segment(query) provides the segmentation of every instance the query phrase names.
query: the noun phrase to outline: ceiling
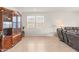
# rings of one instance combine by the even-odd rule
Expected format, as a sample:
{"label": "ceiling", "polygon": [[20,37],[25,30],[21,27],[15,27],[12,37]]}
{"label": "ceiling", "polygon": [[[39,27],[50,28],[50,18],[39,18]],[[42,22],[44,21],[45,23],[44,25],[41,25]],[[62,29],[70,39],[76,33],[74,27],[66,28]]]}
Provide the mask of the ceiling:
{"label": "ceiling", "polygon": [[64,11],[75,12],[79,12],[79,7],[11,7],[13,8],[10,7],[8,8],[19,10],[17,11],[24,12],[59,12]]}

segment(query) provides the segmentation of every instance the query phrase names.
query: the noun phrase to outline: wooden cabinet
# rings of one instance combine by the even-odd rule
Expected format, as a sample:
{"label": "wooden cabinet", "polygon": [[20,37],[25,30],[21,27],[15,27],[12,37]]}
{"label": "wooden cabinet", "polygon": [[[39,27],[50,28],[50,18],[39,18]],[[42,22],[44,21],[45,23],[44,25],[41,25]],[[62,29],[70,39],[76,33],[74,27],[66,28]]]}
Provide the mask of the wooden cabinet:
{"label": "wooden cabinet", "polygon": [[22,24],[21,19],[21,14],[19,12],[8,9],[1,7],[0,8],[0,51],[4,51],[12,47],[16,44],[22,39],[21,34],[22,25],[21,27]]}
{"label": "wooden cabinet", "polygon": [[10,48],[11,46],[12,48],[12,36],[6,36],[8,37],[4,37],[4,43],[3,41],[4,45],[3,47],[5,50]]}

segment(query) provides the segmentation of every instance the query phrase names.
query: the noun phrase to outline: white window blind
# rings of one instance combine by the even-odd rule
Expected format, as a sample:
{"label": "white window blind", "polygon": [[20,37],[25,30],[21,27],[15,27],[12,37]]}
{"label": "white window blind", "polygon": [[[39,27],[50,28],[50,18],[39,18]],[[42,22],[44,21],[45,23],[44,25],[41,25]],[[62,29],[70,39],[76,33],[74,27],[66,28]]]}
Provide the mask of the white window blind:
{"label": "white window blind", "polygon": [[41,26],[41,24],[44,24],[44,16],[27,16],[27,28],[36,28]]}

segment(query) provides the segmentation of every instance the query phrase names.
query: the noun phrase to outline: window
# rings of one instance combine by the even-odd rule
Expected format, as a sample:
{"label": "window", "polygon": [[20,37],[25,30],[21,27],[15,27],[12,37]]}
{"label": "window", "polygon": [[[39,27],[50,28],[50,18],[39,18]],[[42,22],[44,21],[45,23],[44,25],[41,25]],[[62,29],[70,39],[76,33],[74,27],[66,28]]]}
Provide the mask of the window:
{"label": "window", "polygon": [[35,16],[27,16],[27,28],[34,28],[35,24]]}
{"label": "window", "polygon": [[42,24],[44,24],[44,16],[27,16],[27,28],[34,28],[38,27]]}
{"label": "window", "polygon": [[36,16],[36,23],[44,23],[44,16]]}

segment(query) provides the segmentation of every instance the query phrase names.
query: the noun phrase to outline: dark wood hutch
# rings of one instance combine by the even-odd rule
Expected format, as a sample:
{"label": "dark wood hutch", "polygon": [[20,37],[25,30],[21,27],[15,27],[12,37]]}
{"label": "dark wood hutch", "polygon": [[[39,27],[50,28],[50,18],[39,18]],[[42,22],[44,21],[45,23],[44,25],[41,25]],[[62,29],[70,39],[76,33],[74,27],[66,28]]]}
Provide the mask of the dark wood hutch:
{"label": "dark wood hutch", "polygon": [[22,23],[21,14],[17,11],[15,11],[1,7],[0,8],[0,51],[4,51],[11,48],[21,40],[22,38],[21,31],[22,33]]}

